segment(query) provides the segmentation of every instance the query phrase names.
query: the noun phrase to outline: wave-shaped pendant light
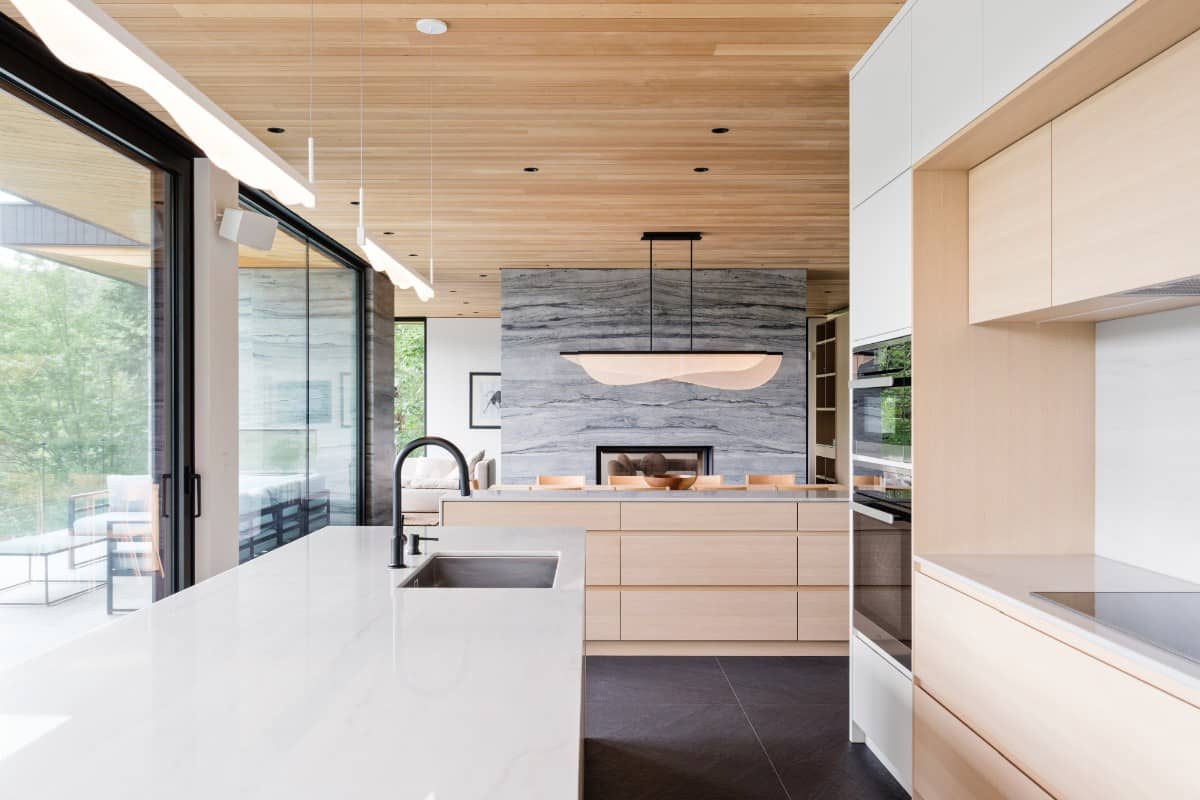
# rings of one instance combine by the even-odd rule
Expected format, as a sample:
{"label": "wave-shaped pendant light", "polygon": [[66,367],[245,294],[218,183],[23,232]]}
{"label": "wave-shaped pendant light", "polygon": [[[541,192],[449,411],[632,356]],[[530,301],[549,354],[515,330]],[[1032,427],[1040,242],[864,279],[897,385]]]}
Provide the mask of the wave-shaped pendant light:
{"label": "wave-shaped pendant light", "polygon": [[[699,232],[644,232],[641,240],[649,242],[650,308],[650,326],[649,349],[642,351],[572,351],[559,353],[563,358],[580,366],[596,381],[608,385],[633,385],[661,380],[667,380],[727,390],[746,390],[760,387],[774,377],[782,362],[782,353],[762,351],[719,351],[694,349],[694,242],[703,238]],[[654,351],[653,324],[653,249],[654,241],[689,241],[689,349]]]}
{"label": "wave-shaped pendant light", "polygon": [[13,0],[14,5],[45,44],[62,62],[77,70],[137,87],[152,97],[215,165],[250,186],[269,191],[285,205],[316,206],[312,188],[297,171],[90,0]]}

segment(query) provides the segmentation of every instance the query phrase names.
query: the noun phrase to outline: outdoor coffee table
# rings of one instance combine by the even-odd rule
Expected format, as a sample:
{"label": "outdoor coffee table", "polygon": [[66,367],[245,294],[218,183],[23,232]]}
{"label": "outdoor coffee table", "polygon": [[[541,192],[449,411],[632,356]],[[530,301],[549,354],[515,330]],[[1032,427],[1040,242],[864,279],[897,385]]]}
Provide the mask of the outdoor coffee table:
{"label": "outdoor coffee table", "polygon": [[[49,573],[49,561],[51,556],[63,553],[73,556],[74,551],[86,546],[103,542],[106,537],[90,535],[73,535],[68,531],[58,531],[49,533],[0,540],[0,557],[26,557],[28,562],[27,579],[0,588],[0,605],[19,605],[24,606],[37,605],[52,606],[93,590],[104,584],[102,579],[67,578],[51,579]],[[12,590],[39,582],[44,583],[42,598],[38,600],[6,601],[1,596]],[[33,577],[33,561],[40,557],[44,562],[41,578]],[[52,597],[52,584],[68,591],[64,594],[57,594]]]}

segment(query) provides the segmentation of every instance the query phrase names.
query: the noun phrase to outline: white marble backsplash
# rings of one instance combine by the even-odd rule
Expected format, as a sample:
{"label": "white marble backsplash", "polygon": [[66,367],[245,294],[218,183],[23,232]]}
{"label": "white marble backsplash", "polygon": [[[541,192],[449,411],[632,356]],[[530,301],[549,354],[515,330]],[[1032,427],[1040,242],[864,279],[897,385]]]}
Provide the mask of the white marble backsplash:
{"label": "white marble backsplash", "polygon": [[[502,271],[503,469],[506,483],[525,483],[540,474],[581,474],[594,479],[596,445],[711,445],[714,449],[714,471],[739,482],[747,472],[806,474],[807,424],[806,270],[799,269],[698,269],[695,273],[695,349],[762,349],[785,354],[778,375],[762,387],[747,391],[727,391],[670,382],[621,387],[601,385],[558,355],[559,351],[645,349],[649,342],[649,286],[646,272],[626,269],[506,269]],[[680,349],[688,347],[688,271],[655,269],[655,348]]]}

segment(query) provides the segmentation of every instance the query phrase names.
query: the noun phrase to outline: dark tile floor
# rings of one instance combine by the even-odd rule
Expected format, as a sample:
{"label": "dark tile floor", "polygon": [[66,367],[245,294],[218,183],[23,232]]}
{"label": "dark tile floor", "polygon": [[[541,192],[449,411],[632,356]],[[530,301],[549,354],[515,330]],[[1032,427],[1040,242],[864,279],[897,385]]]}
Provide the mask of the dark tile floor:
{"label": "dark tile floor", "polygon": [[585,752],[585,800],[798,800],[802,798],[905,798],[909,797],[865,746],[848,742],[848,659],[835,657],[590,657],[586,661]]}

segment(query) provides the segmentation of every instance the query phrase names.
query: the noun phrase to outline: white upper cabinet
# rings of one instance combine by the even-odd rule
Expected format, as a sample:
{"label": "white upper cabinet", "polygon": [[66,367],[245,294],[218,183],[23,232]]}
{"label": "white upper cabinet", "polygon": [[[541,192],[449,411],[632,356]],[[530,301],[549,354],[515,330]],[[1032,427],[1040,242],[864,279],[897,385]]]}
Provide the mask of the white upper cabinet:
{"label": "white upper cabinet", "polygon": [[850,193],[851,207],[856,206],[911,165],[910,133],[910,20],[907,14],[895,25],[868,60],[850,80]]}
{"label": "white upper cabinet", "polygon": [[983,0],[920,0],[911,12],[911,52],[912,162],[917,162],[964,126],[983,110],[983,69],[982,64]]}
{"label": "white upper cabinet", "polygon": [[850,217],[850,315],[851,337],[854,344],[878,341],[911,332],[912,323],[912,171],[906,170],[882,189],[852,211]]}
{"label": "white upper cabinet", "polygon": [[985,107],[990,107],[1129,4],[1130,0],[983,0],[983,79]]}

